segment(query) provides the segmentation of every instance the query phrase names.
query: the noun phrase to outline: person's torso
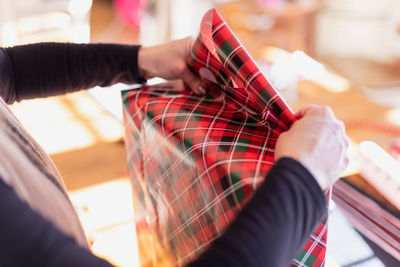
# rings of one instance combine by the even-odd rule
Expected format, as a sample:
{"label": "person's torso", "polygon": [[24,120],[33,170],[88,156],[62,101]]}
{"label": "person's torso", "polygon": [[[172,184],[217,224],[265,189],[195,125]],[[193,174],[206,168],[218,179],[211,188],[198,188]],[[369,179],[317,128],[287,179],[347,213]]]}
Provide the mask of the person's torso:
{"label": "person's torso", "polygon": [[78,244],[84,247],[88,247],[87,241],[78,217],[70,201],[63,181],[57,170],[51,160],[43,150],[33,139],[22,126],[14,116],[0,97],[0,177],[13,188],[19,197],[26,202],[37,212],[53,223],[63,232],[71,236],[76,240]]}

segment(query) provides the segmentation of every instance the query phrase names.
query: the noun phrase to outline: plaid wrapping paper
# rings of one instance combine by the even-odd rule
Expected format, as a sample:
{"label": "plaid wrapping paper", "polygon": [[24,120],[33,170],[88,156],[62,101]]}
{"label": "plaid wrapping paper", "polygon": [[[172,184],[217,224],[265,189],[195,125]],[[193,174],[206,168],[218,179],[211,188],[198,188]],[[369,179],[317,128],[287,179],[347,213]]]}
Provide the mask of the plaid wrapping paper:
{"label": "plaid wrapping paper", "polygon": [[[200,75],[207,87],[208,96],[198,97],[187,91],[174,91],[155,86],[144,86],[138,90],[130,90],[122,92],[126,133],[128,164],[133,180],[133,192],[137,235],[141,266],[182,266],[192,260],[208,246],[233,220],[241,208],[250,198],[273,164],[274,147],[279,134],[287,129],[295,119],[294,114],[259,70],[254,62],[216,11],[212,9],[205,15],[201,25],[201,31],[193,47],[188,63]],[[298,266],[324,266],[327,229],[325,219],[310,236],[292,264]]]}

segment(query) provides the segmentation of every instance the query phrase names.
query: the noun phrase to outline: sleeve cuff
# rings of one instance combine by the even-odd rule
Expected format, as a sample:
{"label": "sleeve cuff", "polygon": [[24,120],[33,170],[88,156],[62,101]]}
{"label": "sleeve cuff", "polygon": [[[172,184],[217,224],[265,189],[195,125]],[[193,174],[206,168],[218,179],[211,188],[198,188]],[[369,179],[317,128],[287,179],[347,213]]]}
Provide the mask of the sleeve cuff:
{"label": "sleeve cuff", "polygon": [[139,64],[138,62],[139,56],[139,52],[142,46],[140,45],[136,45],[134,46],[133,47],[132,55],[132,60],[134,63],[130,71],[132,72],[130,73],[137,73],[137,82],[143,84],[147,82],[147,80],[143,77],[140,74]]}
{"label": "sleeve cuff", "polygon": [[326,199],[324,193],[322,189],[314,177],[307,168],[298,161],[292,158],[288,157],[283,157],[276,162],[271,170],[272,171],[275,169],[283,169],[294,174],[292,177],[297,177],[296,182],[302,183],[310,192],[315,202],[320,204],[326,207]]}

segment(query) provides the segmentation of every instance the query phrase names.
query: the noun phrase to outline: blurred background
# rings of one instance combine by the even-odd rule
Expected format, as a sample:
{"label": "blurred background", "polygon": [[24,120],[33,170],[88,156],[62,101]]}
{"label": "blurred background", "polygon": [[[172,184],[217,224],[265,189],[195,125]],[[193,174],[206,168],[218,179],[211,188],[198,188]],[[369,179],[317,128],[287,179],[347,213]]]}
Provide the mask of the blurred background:
{"label": "blurred background", "polygon": [[[400,1],[394,0],[216,0],[0,0],[0,46],[11,46],[36,42],[105,42],[152,45],[198,33],[201,18],[208,9],[215,6],[270,80],[278,89],[294,110],[307,103],[328,104],[345,123],[352,142],[350,167],[343,176],[348,177],[344,184],[363,192],[368,198],[391,211],[399,231],[399,214],[400,176],[398,165],[386,163],[400,158],[400,52]],[[95,253],[120,266],[138,266],[138,260],[131,195],[130,178],[126,167],[120,92],[126,85],[118,84],[109,88],[96,88],[64,96],[25,101],[12,105],[12,109],[22,123],[51,156],[64,178],[72,200],[78,211]],[[341,209],[332,204],[330,221],[327,266],[399,266],[400,254],[400,234],[391,232],[393,239],[388,240],[360,223],[363,219],[350,217],[353,211],[341,191],[333,192]],[[373,160],[380,154],[391,159],[380,163]],[[383,174],[386,183],[379,182]]]}

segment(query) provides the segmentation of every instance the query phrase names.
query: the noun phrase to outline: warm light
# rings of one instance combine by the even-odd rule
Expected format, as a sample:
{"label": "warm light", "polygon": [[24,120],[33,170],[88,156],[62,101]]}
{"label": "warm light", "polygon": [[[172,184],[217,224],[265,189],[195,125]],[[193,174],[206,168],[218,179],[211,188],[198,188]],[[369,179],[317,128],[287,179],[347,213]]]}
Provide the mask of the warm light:
{"label": "warm light", "polygon": [[319,77],[315,77],[312,81],[322,86],[323,89],[325,89],[330,92],[335,93],[341,93],[347,91],[351,88],[351,83],[347,80],[329,71],[325,71],[324,75],[322,75]]}
{"label": "warm light", "polygon": [[91,146],[97,143],[104,142],[110,142],[119,140],[124,136],[124,131],[121,123],[107,113],[103,109],[91,96],[84,92],[67,95],[63,97],[56,97],[41,99],[35,99],[12,105],[11,109],[28,131],[49,154],[59,153]]}
{"label": "warm light", "polygon": [[290,53],[280,48],[272,47],[267,47],[263,50],[261,58],[266,59],[266,60],[271,62],[275,62],[278,60],[284,60],[289,58],[290,57]]}
{"label": "warm light", "polygon": [[396,179],[400,184],[400,164],[384,150],[379,146],[375,143],[370,141],[365,141],[360,144],[360,152],[367,158],[376,165],[377,170],[385,170],[386,174]]}
{"label": "warm light", "polygon": [[73,15],[83,15],[90,11],[92,4],[92,0],[71,0],[68,7],[68,11]]}
{"label": "warm light", "polygon": [[387,112],[387,115],[386,115],[389,121],[394,124],[399,125],[400,125],[400,108],[395,108],[397,109],[393,109]]}
{"label": "warm light", "polygon": [[97,132],[99,136],[103,141],[108,142],[116,141],[122,138],[124,134],[124,130],[121,124],[114,119],[115,118],[107,117],[100,117],[95,119],[94,118],[91,122],[94,128],[97,129]]}
{"label": "warm light", "polygon": [[80,122],[76,115],[72,112],[61,98],[47,98],[43,99],[35,99],[14,104],[10,108],[27,130],[44,149],[48,154],[58,153],[81,148],[93,145],[97,141],[94,135],[90,132],[85,123]]}
{"label": "warm light", "polygon": [[43,8],[43,12],[38,12],[24,16],[14,17],[8,20],[4,20],[0,26],[0,44],[4,46],[11,46],[21,44],[49,41],[86,43],[90,41],[90,27],[88,21],[89,14],[92,4],[92,0],[69,0],[68,11],[64,4]]}
{"label": "warm light", "polygon": [[117,266],[139,266],[138,255],[137,241],[134,220],[132,196],[132,187],[129,178],[122,178],[112,181],[76,190],[69,193],[71,200],[78,212],[79,217],[85,230],[88,235],[94,242],[91,250],[97,255],[104,258]]}
{"label": "warm light", "polygon": [[8,23],[4,23],[0,29],[1,31],[1,45],[4,46],[12,46],[16,44],[18,37],[15,24],[11,22],[6,22]]}
{"label": "warm light", "polygon": [[370,141],[365,141],[360,144],[359,150],[361,159],[360,162],[360,175],[364,178],[371,184],[395,206],[400,209],[400,163],[388,154],[388,153],[375,143]]}
{"label": "warm light", "polygon": [[[297,51],[290,53],[282,49],[273,47],[266,47],[262,53],[262,58],[273,63],[272,69],[276,72],[280,72],[279,77],[283,78],[277,83],[283,85],[282,79],[289,79],[288,76],[297,76],[297,80],[307,79],[319,84],[324,89],[333,93],[339,93],[347,91],[351,88],[351,83],[347,80],[325,69],[323,65],[313,59],[301,51]],[[280,89],[285,89],[280,86],[276,85]],[[288,80],[287,83],[291,83]]]}
{"label": "warm light", "polygon": [[121,178],[111,181],[75,190],[69,192],[70,198],[74,205],[78,210],[82,223],[87,231],[93,231],[119,224],[119,223],[124,222],[131,221],[133,217],[132,187],[129,178]]}
{"label": "warm light", "polygon": [[[122,124],[118,120],[113,117],[100,107],[98,103],[88,94],[75,94],[70,96],[72,101],[71,100],[71,105],[79,116],[82,122],[87,128],[91,130],[91,133],[95,136],[97,141],[106,142],[112,142],[121,139],[124,135],[124,130]],[[118,91],[113,91],[110,89],[109,93],[118,98],[118,103],[121,104],[120,95]],[[120,104],[118,111],[122,112],[122,108]]]}
{"label": "warm light", "polygon": [[36,127],[31,127],[29,130],[30,133],[38,143],[40,143],[47,153],[51,154],[64,152],[69,151],[75,149],[79,149],[90,146],[94,145],[96,143],[96,139],[94,135],[89,131],[85,125],[76,120],[71,120],[69,121],[62,121],[58,123],[46,125],[39,125]]}
{"label": "warm light", "polygon": [[78,23],[73,29],[73,42],[78,43],[88,43],[90,40],[90,25],[85,22],[83,23]]}
{"label": "warm light", "polygon": [[26,34],[43,31],[45,30],[60,29],[64,28],[70,25],[71,21],[70,16],[65,13],[61,12],[52,12],[30,17],[26,17],[22,18],[18,21],[18,32],[21,34]]}
{"label": "warm light", "polygon": [[347,151],[348,155],[350,160],[348,165],[341,175],[341,177],[343,177],[351,175],[358,173],[360,168],[359,166],[358,153],[359,153],[358,146],[354,141],[350,139],[350,145]]}

